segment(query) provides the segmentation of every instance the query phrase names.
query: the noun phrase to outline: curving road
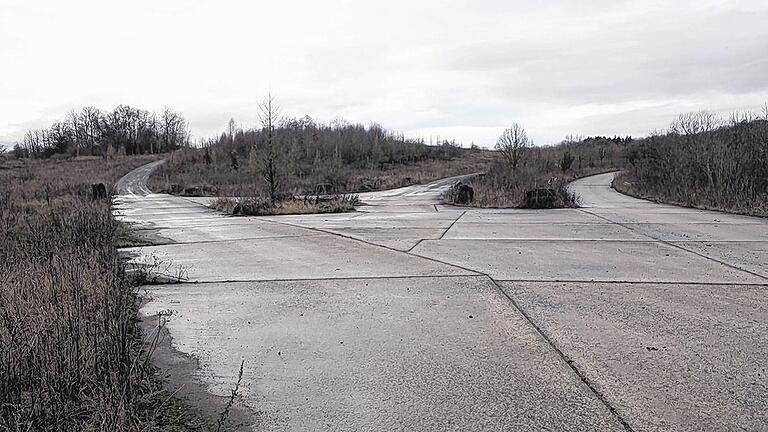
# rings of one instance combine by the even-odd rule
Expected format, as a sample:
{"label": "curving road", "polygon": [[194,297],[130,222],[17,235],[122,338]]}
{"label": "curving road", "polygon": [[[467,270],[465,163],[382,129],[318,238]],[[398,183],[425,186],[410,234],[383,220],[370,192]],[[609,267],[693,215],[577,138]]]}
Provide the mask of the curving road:
{"label": "curving road", "polygon": [[[584,208],[551,210],[480,210],[443,206],[436,199],[447,182],[363,195],[366,204],[356,213],[255,218],[228,218],[204,207],[196,200],[156,194],[141,196],[149,167],[132,172],[124,180],[128,194],[117,198],[116,215],[166,244],[128,250],[139,263],[157,259],[170,264],[161,270],[183,276],[189,283],[147,286],[152,298],[141,311],[149,319],[161,312],[172,312],[167,326],[178,354],[195,358],[194,380],[214,395],[227,395],[244,360],[243,402],[254,414],[248,418],[254,430],[546,430],[571,431],[768,430],[768,385],[765,361],[768,350],[768,224],[766,220],[655,204],[621,195],[610,189],[611,174],[581,179],[571,185],[582,197]],[[178,361],[164,363],[173,377]]]}
{"label": "curving road", "polygon": [[115,185],[115,194],[119,195],[144,196],[150,195],[152,193],[147,186],[147,183],[150,176],[161,164],[166,162],[163,160],[159,160],[145,165],[134,170],[130,173],[119,180]]}

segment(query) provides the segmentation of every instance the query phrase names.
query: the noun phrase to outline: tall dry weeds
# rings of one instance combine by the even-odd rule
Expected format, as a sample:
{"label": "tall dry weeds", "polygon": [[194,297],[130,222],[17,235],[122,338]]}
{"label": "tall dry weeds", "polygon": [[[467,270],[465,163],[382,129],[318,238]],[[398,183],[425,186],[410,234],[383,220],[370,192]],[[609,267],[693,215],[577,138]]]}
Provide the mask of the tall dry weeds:
{"label": "tall dry weeds", "polygon": [[[147,424],[140,408],[149,396],[151,372],[136,324],[137,297],[133,282],[127,275],[116,248],[117,223],[111,215],[109,202],[90,201],[85,192],[92,176],[104,175],[105,181],[113,180],[120,172],[80,172],[72,162],[69,176],[57,184],[58,162],[31,162],[19,164],[13,160],[14,168],[0,171],[0,321],[0,430],[19,431],[55,431],[66,430],[115,431],[144,429]],[[146,162],[142,160],[124,162],[123,171]]]}

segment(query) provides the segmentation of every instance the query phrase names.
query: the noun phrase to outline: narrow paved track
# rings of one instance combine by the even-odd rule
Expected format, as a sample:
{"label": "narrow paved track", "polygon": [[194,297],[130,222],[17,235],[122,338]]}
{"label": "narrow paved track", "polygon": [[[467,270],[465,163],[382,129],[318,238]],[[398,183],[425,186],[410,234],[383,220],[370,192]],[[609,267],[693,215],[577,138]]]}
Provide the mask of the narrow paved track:
{"label": "narrow paved track", "polygon": [[768,223],[761,219],[666,206],[626,197],[610,189],[611,174],[578,180],[571,187],[582,196],[585,208],[554,210],[479,210],[443,206],[436,200],[449,181],[365,195],[361,211],[347,214],[246,218],[225,217],[199,204],[204,201],[155,194],[141,195],[149,167],[125,176],[129,195],[119,197],[116,215],[170,244],[129,250],[139,263],[158,259],[171,264],[163,271],[184,275],[190,283],[147,287],[153,298],[141,311],[146,317],[172,310],[168,326],[175,349],[198,360],[197,378],[212,394],[227,395],[241,361],[245,362],[243,402],[258,414],[252,418],[256,430],[768,430],[768,394],[764,360],[768,351]]}
{"label": "narrow paved track", "polygon": [[165,162],[164,160],[160,160],[148,164],[138,168],[122,178],[115,184],[115,194],[120,195],[146,196],[152,193],[147,186],[147,184],[149,177],[159,166]]}

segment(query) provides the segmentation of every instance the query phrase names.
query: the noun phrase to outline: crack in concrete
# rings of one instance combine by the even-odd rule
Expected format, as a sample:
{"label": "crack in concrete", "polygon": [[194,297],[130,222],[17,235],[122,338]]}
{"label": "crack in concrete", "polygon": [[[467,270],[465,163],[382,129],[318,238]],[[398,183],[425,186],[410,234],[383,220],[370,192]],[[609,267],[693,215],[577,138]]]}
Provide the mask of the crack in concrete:
{"label": "crack in concrete", "polygon": [[362,243],[367,245],[392,251],[398,253],[400,253],[416,257],[462,270],[474,274],[483,274],[469,268],[436,259],[414,254],[391,247],[374,243],[361,239],[335,232],[313,227],[309,227],[268,219],[264,220],[277,224],[295,227],[319,232]]}

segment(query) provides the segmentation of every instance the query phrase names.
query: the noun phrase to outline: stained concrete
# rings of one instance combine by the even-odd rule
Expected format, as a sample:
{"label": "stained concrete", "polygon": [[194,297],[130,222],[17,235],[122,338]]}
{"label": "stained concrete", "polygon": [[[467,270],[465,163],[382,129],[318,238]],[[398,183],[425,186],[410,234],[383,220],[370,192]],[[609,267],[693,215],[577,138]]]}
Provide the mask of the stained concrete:
{"label": "stained concrete", "polygon": [[127,176],[125,194],[117,198],[117,216],[174,244],[130,249],[138,263],[156,256],[187,269],[189,278],[201,283],[147,286],[153,298],[141,311],[149,319],[159,311],[173,311],[168,328],[176,350],[200,361],[194,379],[216,396],[228,394],[241,359],[247,362],[243,403],[257,414],[253,423],[256,430],[765,430],[766,390],[762,360],[767,352],[765,338],[768,247],[766,220],[662,205],[621,195],[610,189],[611,174],[582,179],[570,185],[585,207],[580,209],[536,210],[458,208],[439,204],[440,192],[457,180],[450,179],[427,185],[361,195],[365,204],[349,214],[250,218],[225,217],[204,207],[207,200],[148,194],[141,186],[146,170]]}

